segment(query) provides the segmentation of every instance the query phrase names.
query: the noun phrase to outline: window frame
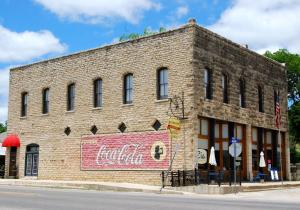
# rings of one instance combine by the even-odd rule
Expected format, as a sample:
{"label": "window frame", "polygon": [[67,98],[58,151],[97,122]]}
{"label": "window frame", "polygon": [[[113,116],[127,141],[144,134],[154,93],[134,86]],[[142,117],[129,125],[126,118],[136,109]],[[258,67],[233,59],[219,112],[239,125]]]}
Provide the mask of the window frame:
{"label": "window frame", "polygon": [[245,91],[246,87],[245,86],[245,81],[242,77],[239,81],[239,106],[243,108],[247,108],[246,107]]}
{"label": "window frame", "polygon": [[[98,78],[93,81],[93,99],[94,97],[93,104],[94,108],[98,108],[103,106],[103,82],[101,78]],[[100,89],[99,87],[100,85]]]}
{"label": "window frame", "polygon": [[213,99],[213,95],[212,82],[212,70],[208,68],[205,68],[204,73],[204,98],[207,99],[211,99],[209,100]]}
{"label": "window frame", "polygon": [[169,72],[168,68],[164,67],[157,70],[157,100],[161,100],[168,99],[169,95]]}
{"label": "window frame", "polygon": [[132,104],[133,102],[133,74],[131,73],[126,73],[128,74],[124,75],[123,84],[123,104]]}
{"label": "window frame", "polygon": [[224,103],[228,104],[229,102],[228,87],[229,86],[228,75],[226,73],[222,73],[221,80],[222,84],[222,88],[223,102]]}
{"label": "window frame", "polygon": [[67,111],[74,111],[75,109],[75,83],[72,83],[68,85],[67,90]]}
{"label": "window frame", "polygon": [[21,95],[21,117],[26,117],[28,113],[28,92],[22,92]]}
{"label": "window frame", "polygon": [[43,88],[42,97],[42,114],[48,114],[49,112],[49,105],[50,101],[49,98],[50,90],[49,88],[45,88],[44,90]]}

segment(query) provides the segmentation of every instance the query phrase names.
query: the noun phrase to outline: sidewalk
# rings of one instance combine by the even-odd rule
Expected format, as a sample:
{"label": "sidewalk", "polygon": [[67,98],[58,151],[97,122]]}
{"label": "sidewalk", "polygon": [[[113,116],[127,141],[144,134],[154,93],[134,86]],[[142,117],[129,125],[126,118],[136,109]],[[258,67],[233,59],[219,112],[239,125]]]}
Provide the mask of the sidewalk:
{"label": "sidewalk", "polygon": [[220,187],[216,185],[208,185],[206,184],[194,186],[174,187],[166,187],[160,193],[160,186],[154,186],[138,184],[126,183],[104,182],[82,181],[73,181],[51,180],[42,180],[20,179],[0,179],[0,185],[28,186],[39,187],[59,188],[80,189],[92,190],[105,191],[128,192],[139,192],[152,193],[175,194],[186,194],[190,193],[199,194],[228,194],[238,192],[249,192],[271,190],[277,189],[292,188],[300,187],[300,181],[290,181],[278,182],[250,183],[242,183],[242,186],[237,185],[235,189],[234,186],[223,185]]}

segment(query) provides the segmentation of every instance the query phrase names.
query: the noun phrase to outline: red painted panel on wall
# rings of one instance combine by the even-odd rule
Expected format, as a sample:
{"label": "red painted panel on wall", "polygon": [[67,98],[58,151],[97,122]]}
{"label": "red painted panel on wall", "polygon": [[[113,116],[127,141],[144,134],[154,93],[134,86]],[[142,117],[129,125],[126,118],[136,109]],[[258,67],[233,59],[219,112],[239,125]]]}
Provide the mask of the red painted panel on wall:
{"label": "red painted panel on wall", "polygon": [[166,169],[169,167],[170,159],[170,140],[167,132],[145,132],[143,133],[131,133],[123,134],[82,136],[81,145],[81,169],[84,170],[151,170]]}

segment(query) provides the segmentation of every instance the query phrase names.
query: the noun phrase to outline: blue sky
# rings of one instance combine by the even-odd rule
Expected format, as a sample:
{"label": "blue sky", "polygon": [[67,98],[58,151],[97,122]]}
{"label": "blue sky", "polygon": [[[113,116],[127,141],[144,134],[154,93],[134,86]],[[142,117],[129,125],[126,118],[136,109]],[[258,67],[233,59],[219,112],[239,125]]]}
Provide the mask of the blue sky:
{"label": "blue sky", "polygon": [[122,35],[134,32],[142,33],[145,28],[156,30],[161,27],[172,29],[186,23],[190,17],[196,18],[197,23],[240,44],[248,44],[251,49],[261,53],[267,50],[273,51],[280,48],[286,48],[292,52],[299,53],[300,49],[300,0],[265,0],[257,1],[254,5],[253,0],[142,0],[20,0],[1,0],[0,5],[0,122],[4,122],[7,118],[8,72],[10,67],[21,65],[44,59],[113,43]]}

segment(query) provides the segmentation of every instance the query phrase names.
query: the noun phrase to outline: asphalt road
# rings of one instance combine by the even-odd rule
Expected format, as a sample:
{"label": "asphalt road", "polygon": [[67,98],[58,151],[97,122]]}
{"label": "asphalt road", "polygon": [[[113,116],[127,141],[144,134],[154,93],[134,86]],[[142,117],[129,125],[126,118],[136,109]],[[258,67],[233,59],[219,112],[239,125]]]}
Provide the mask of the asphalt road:
{"label": "asphalt road", "polygon": [[246,209],[257,210],[261,209],[265,210],[270,209],[274,210],[281,209],[285,210],[289,209],[293,210],[300,209],[300,189],[278,190],[249,193],[242,193],[235,195],[169,195],[136,193],[102,192],[96,191],[64,189],[40,188],[8,186],[0,186],[0,210],[34,210],[38,209],[47,210],[97,210],[95,209],[129,210],[133,209],[140,210],[157,210],[162,209],[183,210],[187,209],[208,210],[235,210]]}

